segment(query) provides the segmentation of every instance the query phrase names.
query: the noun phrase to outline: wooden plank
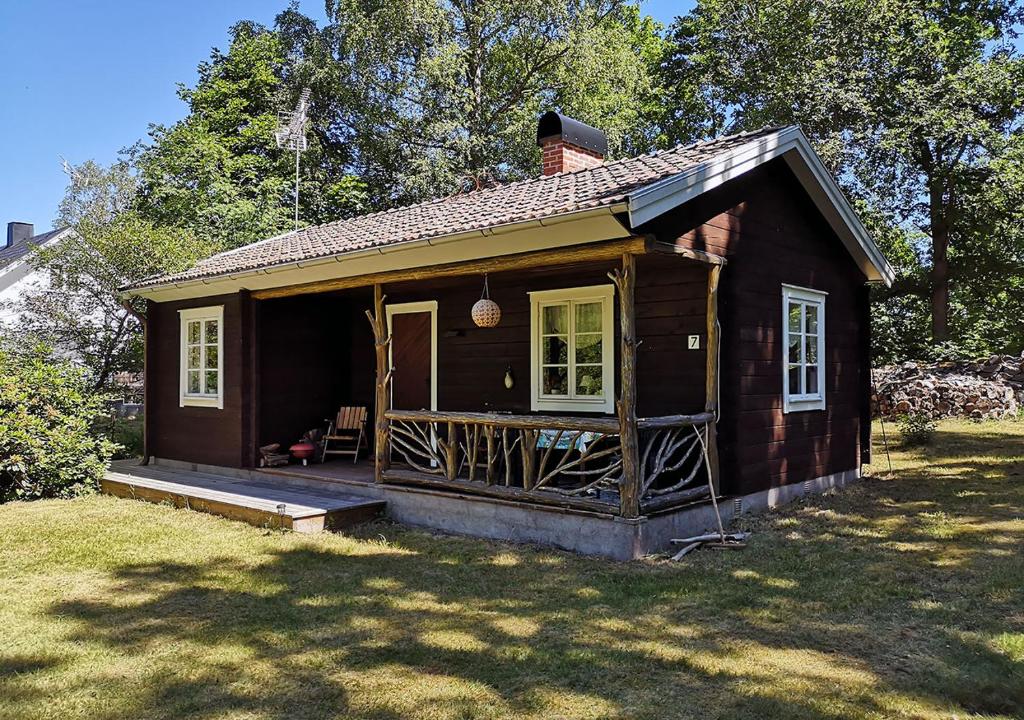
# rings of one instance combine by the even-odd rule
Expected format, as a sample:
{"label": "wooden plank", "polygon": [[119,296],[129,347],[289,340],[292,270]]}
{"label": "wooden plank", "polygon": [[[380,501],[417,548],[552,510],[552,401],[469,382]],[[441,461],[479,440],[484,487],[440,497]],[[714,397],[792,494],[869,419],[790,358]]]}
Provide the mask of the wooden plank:
{"label": "wooden plank", "polygon": [[726,258],[720,255],[699,250],[677,243],[664,242],[653,238],[648,238],[646,247],[646,251],[650,252],[667,254],[689,259],[716,266],[721,266],[726,264]]}
{"label": "wooden plank", "polygon": [[148,472],[144,475],[110,471],[104,475],[104,482],[122,486],[196,500],[205,500],[238,507],[278,514],[279,506],[284,505],[284,514],[291,518],[302,518],[357,506],[375,505],[380,506],[384,502],[347,494],[336,494],[326,495],[246,481],[211,480],[194,473]]}
{"label": "wooden plank", "polygon": [[707,424],[706,446],[711,483],[716,494],[720,492],[720,463],[717,436],[717,421],[720,387],[720,326],[718,318],[718,293],[722,265],[716,265],[709,268],[707,296],[707,323],[706,380],[705,384],[706,396],[705,409],[716,417]]}
{"label": "wooden plank", "polygon": [[396,468],[390,468],[385,475],[387,483],[437,488],[459,492],[463,494],[502,499],[528,504],[535,504],[592,511],[604,514],[617,514],[618,508],[614,502],[565,495],[549,490],[526,491],[520,488],[457,480],[450,481],[437,476]]}
{"label": "wooden plank", "polygon": [[155,407],[157,374],[155,362],[156,356],[156,335],[154,331],[157,316],[156,309],[156,303],[150,299],[146,299],[146,320],[142,328],[143,334],[143,463],[148,464],[154,453],[153,435]]}
{"label": "wooden plank", "polygon": [[702,424],[713,421],[715,415],[711,412],[704,412],[691,415],[676,415],[647,418],[638,418],[636,421],[638,427],[642,429],[649,429]]}
{"label": "wooden plank", "polygon": [[379,283],[374,285],[374,305],[373,314],[367,309],[366,314],[370,322],[374,335],[376,366],[374,440],[375,481],[379,483],[384,481],[383,475],[389,461],[389,439],[388,420],[385,414],[390,404],[389,389],[391,374],[389,358],[390,337],[385,316],[384,302],[385,298],[382,287]]}
{"label": "wooden plank", "polygon": [[637,237],[618,241],[577,245],[559,249],[509,255],[457,263],[398,270],[344,278],[339,278],[291,286],[253,291],[252,296],[258,300],[304,294],[325,292],[392,283],[506,271],[551,267],[557,265],[613,259],[627,252],[641,253],[645,251],[645,239]]}
{"label": "wooden plank", "polygon": [[620,327],[620,392],[616,405],[619,419],[623,474],[620,484],[620,515],[629,518],[638,517],[640,512],[640,496],[643,480],[641,473],[637,422],[636,355],[637,342],[635,328],[635,289],[636,261],[634,255],[627,253],[622,256],[622,268],[608,274],[618,288]]}
{"label": "wooden plank", "polygon": [[605,433],[619,433],[619,421],[613,418],[528,415],[514,415],[468,412],[456,412],[390,409],[386,413],[387,420],[410,422],[432,422],[470,424],[476,424],[484,426],[539,430],[580,430]]}

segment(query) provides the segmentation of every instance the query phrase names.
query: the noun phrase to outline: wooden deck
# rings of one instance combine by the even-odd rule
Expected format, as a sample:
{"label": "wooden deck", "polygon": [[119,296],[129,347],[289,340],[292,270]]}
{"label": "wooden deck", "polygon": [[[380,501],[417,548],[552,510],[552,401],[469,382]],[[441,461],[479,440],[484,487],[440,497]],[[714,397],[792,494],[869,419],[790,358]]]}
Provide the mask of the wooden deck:
{"label": "wooden deck", "polygon": [[369,520],[381,514],[387,503],[332,490],[313,489],[278,484],[265,480],[246,480],[197,472],[116,463],[105,475],[101,482],[101,491],[112,495],[161,503],[167,502],[179,507],[215,514],[261,527],[287,528],[299,532],[315,532],[338,529]]}

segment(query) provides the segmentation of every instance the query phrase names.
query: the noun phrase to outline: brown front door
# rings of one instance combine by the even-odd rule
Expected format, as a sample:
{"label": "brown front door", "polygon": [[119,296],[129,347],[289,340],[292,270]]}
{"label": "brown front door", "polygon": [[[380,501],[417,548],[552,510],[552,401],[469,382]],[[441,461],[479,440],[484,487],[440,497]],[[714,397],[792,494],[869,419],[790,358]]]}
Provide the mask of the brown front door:
{"label": "brown front door", "polygon": [[406,410],[433,410],[431,401],[432,377],[432,344],[431,329],[432,315],[430,311],[418,312],[397,312],[391,316],[393,378],[392,383],[392,408]]}

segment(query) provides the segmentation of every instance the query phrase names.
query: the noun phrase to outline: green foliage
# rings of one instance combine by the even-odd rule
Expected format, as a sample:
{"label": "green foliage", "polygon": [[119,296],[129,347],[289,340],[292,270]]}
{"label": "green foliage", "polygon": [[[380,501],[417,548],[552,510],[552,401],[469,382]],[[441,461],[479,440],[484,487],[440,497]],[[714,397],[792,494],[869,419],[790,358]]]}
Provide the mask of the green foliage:
{"label": "green foliage", "polygon": [[754,4],[737,0],[701,0],[693,12],[677,21],[672,29],[673,52],[665,65],[668,85],[686,113],[704,108],[701,121],[690,121],[674,131],[715,133],[798,122],[850,194],[875,216],[875,229],[900,276],[892,292],[876,293],[877,326],[906,332],[900,338],[881,337],[878,356],[923,355],[920,326],[929,327],[931,342],[953,341],[965,349],[1014,350],[1023,342],[1019,311],[1024,308],[1024,238],[1020,230],[1020,157],[1024,62],[1012,43],[1022,20],[1017,0],[975,0],[963,3],[904,0],[880,3],[869,0],[787,0]]}
{"label": "green foliage", "polygon": [[[278,112],[293,110],[299,90],[285,87],[286,57],[277,33],[247,21],[233,26],[228,53],[213,50],[210,60],[199,65],[199,80],[194,88],[179,87],[179,97],[190,107],[187,117],[169,127],[157,125],[151,129],[151,144],[134,147],[132,158],[138,169],[141,185],[139,208],[144,216],[159,225],[184,228],[229,249],[293,229],[295,153],[278,147],[273,134],[279,123]],[[307,222],[326,222],[363,209],[365,193],[361,182],[330,161],[319,144],[315,126],[310,134],[312,142],[302,158],[303,171],[300,180],[300,217]]]}
{"label": "green foliage", "polygon": [[49,497],[70,497],[95,489],[115,449],[114,444],[98,435],[94,426],[104,411],[103,397],[90,389],[86,374],[65,361],[57,360],[41,348],[22,353],[0,348],[0,501]]}
{"label": "green foliage", "polygon": [[905,447],[918,447],[932,444],[937,428],[936,423],[925,414],[915,413],[897,417],[897,424]]}
{"label": "green foliage", "polygon": [[115,449],[112,459],[130,459],[143,457],[144,451],[144,422],[141,415],[135,418],[117,417],[108,415],[96,424],[97,431],[105,437],[114,445]]}
{"label": "green foliage", "polygon": [[135,183],[121,163],[107,169],[90,162],[69,169],[70,183],[61,208],[60,222],[75,229],[75,237],[35,252],[30,261],[48,275],[49,282],[26,292],[16,307],[22,314],[16,333],[23,338],[22,343],[41,341],[86,366],[95,389],[107,388],[117,372],[139,372],[142,368],[142,342],[141,327],[145,314],[145,303],[137,298],[121,299],[120,287],[160,273],[182,271],[216,250],[217,245],[193,237],[188,231],[158,226],[130,208],[135,200]]}
{"label": "green foliage", "polygon": [[663,108],[656,70],[665,51],[658,25],[619,0],[496,0],[480,3],[423,0],[407,3],[381,3],[364,0],[331,0],[327,5],[329,22],[323,29],[293,8],[278,17],[277,26],[287,57],[296,58],[288,72],[290,86],[313,88],[313,126],[328,155],[345,163],[366,182],[370,206],[381,208],[538,173],[539,153],[533,142],[539,112],[556,107],[586,122],[609,130],[612,155],[651,150]]}

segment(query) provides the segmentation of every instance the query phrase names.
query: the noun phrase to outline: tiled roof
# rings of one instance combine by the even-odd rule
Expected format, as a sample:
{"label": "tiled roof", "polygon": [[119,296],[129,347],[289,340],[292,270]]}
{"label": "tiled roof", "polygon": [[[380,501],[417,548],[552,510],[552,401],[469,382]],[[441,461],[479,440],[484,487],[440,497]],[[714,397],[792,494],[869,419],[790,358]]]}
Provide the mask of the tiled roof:
{"label": "tiled roof", "polygon": [[36,235],[21,242],[16,243],[8,247],[0,248],[0,271],[8,266],[28,255],[34,247],[43,245],[69,228],[61,228]]}
{"label": "tiled roof", "polygon": [[680,173],[761,137],[777,132],[778,128],[768,128],[621,160],[608,162],[593,168],[543,176],[306,228],[215,255],[200,262],[189,271],[147,279],[132,286],[138,288],[213,277],[300,261],[324,258],[376,247],[439,237],[614,205],[625,201],[630,193],[649,184]]}

